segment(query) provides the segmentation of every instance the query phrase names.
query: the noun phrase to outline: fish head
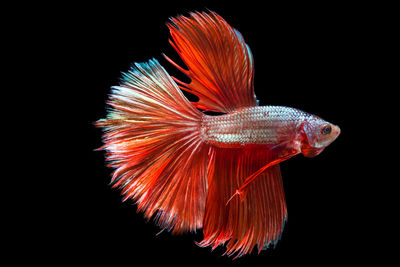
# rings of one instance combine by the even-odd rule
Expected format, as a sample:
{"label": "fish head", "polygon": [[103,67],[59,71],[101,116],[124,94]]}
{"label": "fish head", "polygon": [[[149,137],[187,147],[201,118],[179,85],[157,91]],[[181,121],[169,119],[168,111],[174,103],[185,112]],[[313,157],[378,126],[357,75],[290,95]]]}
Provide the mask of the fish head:
{"label": "fish head", "polygon": [[304,120],[301,131],[303,137],[301,143],[301,151],[304,156],[309,157],[314,157],[319,154],[339,136],[341,130],[338,126],[328,122],[315,115],[311,115]]}

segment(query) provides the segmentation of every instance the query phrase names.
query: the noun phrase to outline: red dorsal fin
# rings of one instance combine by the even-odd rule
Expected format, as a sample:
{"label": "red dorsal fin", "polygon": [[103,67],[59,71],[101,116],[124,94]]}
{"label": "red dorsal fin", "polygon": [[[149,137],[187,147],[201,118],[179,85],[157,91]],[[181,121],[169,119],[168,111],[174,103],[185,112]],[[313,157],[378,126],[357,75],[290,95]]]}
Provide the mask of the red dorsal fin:
{"label": "red dorsal fin", "polygon": [[270,244],[278,241],[282,232],[287,213],[283,187],[279,165],[273,165],[258,176],[246,189],[246,197],[241,201],[239,197],[233,198],[227,203],[230,198],[245,181],[245,179],[268,163],[273,161],[278,157],[270,151],[257,149],[231,149],[213,148],[211,154],[218,167],[211,167],[208,177],[208,188],[205,215],[203,225],[204,239],[199,246],[209,246],[213,248],[226,243],[228,255],[236,254],[237,257],[251,252],[256,245],[259,251]]}
{"label": "red dorsal fin", "polygon": [[214,12],[206,13],[197,13],[191,13],[189,17],[180,16],[176,18],[172,18],[170,24],[168,24],[173,42],[169,41],[178,53],[189,70],[186,70],[180,67],[170,59],[166,57],[170,62],[188,76],[192,81],[188,84],[184,83],[174,78],[179,84],[181,89],[185,90],[198,96],[200,100],[192,104],[201,109],[227,113],[241,107],[255,106],[257,101],[254,93],[253,80],[254,71],[253,68],[253,59],[250,49],[245,42],[241,34],[230,26],[225,20]]}

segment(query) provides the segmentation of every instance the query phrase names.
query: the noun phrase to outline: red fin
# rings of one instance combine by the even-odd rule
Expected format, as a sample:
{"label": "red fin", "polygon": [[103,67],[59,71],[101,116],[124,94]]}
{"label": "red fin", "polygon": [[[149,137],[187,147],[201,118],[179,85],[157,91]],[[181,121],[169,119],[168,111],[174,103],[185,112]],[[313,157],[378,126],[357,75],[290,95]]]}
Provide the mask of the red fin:
{"label": "red fin", "polygon": [[279,157],[269,162],[258,170],[245,179],[244,182],[239,189],[236,190],[236,191],[228,201],[228,202],[232,200],[234,196],[240,196],[241,201],[243,201],[246,195],[249,185],[264,172],[269,168],[270,168],[300,153],[298,152],[294,152],[281,157]]}
{"label": "red fin", "polygon": [[155,59],[147,63],[136,64],[129,72],[124,74],[121,85],[114,87],[109,102],[110,108],[107,118],[97,122],[97,126],[104,128],[104,146],[110,166],[115,168],[112,181],[114,187],[120,188],[125,196],[124,200],[132,198],[137,201],[139,210],[144,211],[147,218],[151,218],[156,212],[159,225],[175,232],[192,231],[202,226],[206,195],[207,180],[208,148],[201,140],[199,135],[202,115],[184,96],[176,84]]}
{"label": "red fin", "polygon": [[244,183],[245,179],[268,163],[276,159],[276,155],[267,150],[253,149],[234,149],[212,148],[214,162],[218,163],[218,167],[211,167],[208,179],[208,189],[205,214],[203,226],[204,240],[198,245],[216,247],[227,242],[227,254],[231,255],[236,253],[237,257],[251,252],[256,245],[259,250],[278,240],[281,234],[287,214],[285,199],[279,165],[278,164],[271,166],[262,173],[248,186],[246,196],[242,202],[239,198],[233,198],[227,205],[227,202]]}
{"label": "red fin", "polygon": [[214,12],[204,13],[190,13],[190,17],[181,16],[176,18],[172,18],[169,27],[172,39],[171,43],[189,69],[185,70],[179,66],[166,56],[169,61],[188,76],[191,80],[191,84],[186,84],[175,79],[179,83],[181,88],[198,96],[200,100],[192,104],[201,109],[228,113],[240,107],[257,106],[253,83],[253,76],[254,72],[252,55],[241,34],[230,26],[226,21]]}

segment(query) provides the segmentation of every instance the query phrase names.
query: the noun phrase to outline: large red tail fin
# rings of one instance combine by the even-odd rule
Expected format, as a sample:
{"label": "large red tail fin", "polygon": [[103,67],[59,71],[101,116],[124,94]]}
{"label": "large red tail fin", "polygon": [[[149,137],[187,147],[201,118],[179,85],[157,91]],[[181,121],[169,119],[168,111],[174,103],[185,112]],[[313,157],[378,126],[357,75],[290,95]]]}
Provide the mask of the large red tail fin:
{"label": "large red tail fin", "polygon": [[135,64],[130,71],[124,74],[120,86],[113,87],[109,102],[110,107],[107,118],[98,121],[96,125],[104,129],[104,148],[107,152],[107,159],[115,169],[112,180],[113,186],[120,188],[125,196],[124,200],[131,198],[137,201],[139,210],[143,210],[147,218],[158,212],[157,219],[159,225],[175,232],[192,231],[202,226],[206,194],[207,157],[208,147],[200,140],[201,113],[186,99],[176,84],[156,60],[152,60],[147,63]]}

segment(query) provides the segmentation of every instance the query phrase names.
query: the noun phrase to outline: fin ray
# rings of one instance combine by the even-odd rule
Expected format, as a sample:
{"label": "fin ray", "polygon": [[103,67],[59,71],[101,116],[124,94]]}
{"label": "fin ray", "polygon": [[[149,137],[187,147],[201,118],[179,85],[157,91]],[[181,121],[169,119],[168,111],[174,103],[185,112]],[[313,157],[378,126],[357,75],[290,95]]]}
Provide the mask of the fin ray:
{"label": "fin ray", "polygon": [[287,213],[281,176],[278,164],[270,167],[248,186],[246,196],[243,202],[238,198],[234,198],[226,205],[228,200],[250,175],[258,170],[268,162],[272,162],[277,156],[273,152],[257,149],[233,149],[213,148],[212,153],[219,167],[211,167],[208,177],[208,188],[205,213],[203,226],[204,238],[198,245],[203,246],[210,246],[214,248],[227,242],[227,255],[234,255],[238,257],[251,252],[254,247],[262,248],[276,242],[280,237],[286,219]]}
{"label": "fin ray", "polygon": [[128,73],[123,74],[123,79],[120,85],[114,87],[108,103],[110,107],[107,118],[97,122],[97,126],[102,127],[104,132],[103,140],[105,144],[103,148],[107,151],[107,159],[114,170],[111,182],[113,187],[120,188],[124,196],[122,200],[133,199],[138,205],[138,210],[144,211],[145,217],[149,219],[155,214],[157,223],[163,228],[171,230],[176,233],[187,231],[193,231],[202,226],[203,216],[205,205],[207,181],[208,145],[204,144],[200,137],[201,117],[203,116],[184,96],[177,85],[156,60],[152,60],[147,63],[136,63]]}
{"label": "fin ray", "polygon": [[195,12],[190,14],[190,17],[180,16],[176,18],[172,18],[168,25],[172,39],[171,44],[188,68],[187,71],[165,55],[166,59],[191,79],[191,83],[180,89],[191,92],[198,96],[200,100],[192,103],[197,107],[205,110],[222,112],[226,113],[241,107],[255,106],[257,103],[254,91],[253,80],[254,72],[253,59],[250,49],[245,42],[241,34],[230,26],[225,20],[214,12],[206,13]]}

